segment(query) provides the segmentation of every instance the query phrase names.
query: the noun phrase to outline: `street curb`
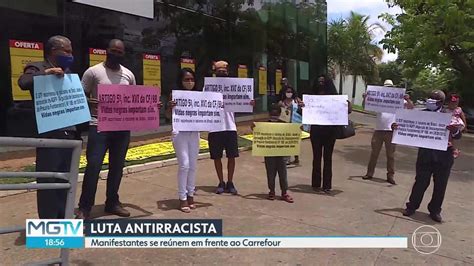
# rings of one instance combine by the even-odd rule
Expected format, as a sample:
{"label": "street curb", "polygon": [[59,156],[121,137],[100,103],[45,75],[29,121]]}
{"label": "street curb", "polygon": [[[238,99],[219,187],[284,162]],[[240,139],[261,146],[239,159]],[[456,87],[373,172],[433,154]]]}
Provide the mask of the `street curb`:
{"label": "street curb", "polygon": [[[142,164],[128,166],[123,168],[123,176],[125,179],[128,175],[142,172],[154,169],[162,168],[167,166],[178,165],[177,159],[176,157],[170,159],[158,161],[150,162]],[[16,190],[11,191],[0,191],[0,198],[31,192],[36,190],[28,190],[24,191]],[[206,153],[202,153],[198,155],[198,160],[209,159],[211,154],[207,151]],[[99,175],[101,181],[107,179],[108,170],[102,170]],[[82,183],[84,176],[83,172],[78,175],[78,183]],[[251,150],[251,147],[240,147],[239,152],[247,151]],[[30,182],[30,184],[34,184],[37,182]]]}

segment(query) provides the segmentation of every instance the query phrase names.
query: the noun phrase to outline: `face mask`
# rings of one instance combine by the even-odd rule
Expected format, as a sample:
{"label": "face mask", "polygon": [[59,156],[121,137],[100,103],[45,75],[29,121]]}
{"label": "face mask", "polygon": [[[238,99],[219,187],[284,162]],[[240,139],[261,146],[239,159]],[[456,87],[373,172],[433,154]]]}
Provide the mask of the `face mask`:
{"label": "face mask", "polygon": [[434,99],[427,99],[426,104],[426,108],[431,111],[434,111],[438,109],[439,108],[437,102],[438,104],[438,101]]}
{"label": "face mask", "polygon": [[294,93],[286,93],[286,97],[288,98],[292,98],[293,94]]}
{"label": "face mask", "polygon": [[183,87],[188,90],[192,90],[194,87],[195,86],[195,82],[191,81],[187,82],[182,82]]}
{"label": "face mask", "polygon": [[61,55],[57,55],[56,57],[56,61],[57,65],[63,69],[64,70],[69,69],[72,65],[74,61],[74,57],[72,56]]}
{"label": "face mask", "polygon": [[119,66],[123,61],[124,57],[125,56],[112,53],[107,53],[107,62],[112,66]]}
{"label": "face mask", "polygon": [[216,77],[228,77],[228,75],[227,74],[218,72],[217,74],[216,72]]}

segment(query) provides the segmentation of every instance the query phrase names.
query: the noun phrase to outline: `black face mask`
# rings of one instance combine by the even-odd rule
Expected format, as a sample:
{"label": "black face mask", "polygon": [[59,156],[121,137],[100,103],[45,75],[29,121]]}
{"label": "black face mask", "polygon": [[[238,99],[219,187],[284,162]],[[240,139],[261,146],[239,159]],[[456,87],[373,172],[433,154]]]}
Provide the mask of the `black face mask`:
{"label": "black face mask", "polygon": [[221,73],[216,73],[216,77],[228,77],[228,75]]}
{"label": "black face mask", "polygon": [[121,64],[122,64],[124,57],[123,55],[119,55],[112,53],[107,53],[107,61],[110,66],[114,66],[117,67]]}

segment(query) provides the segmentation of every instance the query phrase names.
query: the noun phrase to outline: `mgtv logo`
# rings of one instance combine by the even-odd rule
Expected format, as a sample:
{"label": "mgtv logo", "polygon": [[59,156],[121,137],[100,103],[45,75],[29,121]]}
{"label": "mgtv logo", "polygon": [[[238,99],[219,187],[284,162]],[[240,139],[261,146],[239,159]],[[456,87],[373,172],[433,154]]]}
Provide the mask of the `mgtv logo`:
{"label": "mgtv logo", "polygon": [[26,222],[26,236],[29,237],[83,237],[83,221],[78,219],[27,219]]}

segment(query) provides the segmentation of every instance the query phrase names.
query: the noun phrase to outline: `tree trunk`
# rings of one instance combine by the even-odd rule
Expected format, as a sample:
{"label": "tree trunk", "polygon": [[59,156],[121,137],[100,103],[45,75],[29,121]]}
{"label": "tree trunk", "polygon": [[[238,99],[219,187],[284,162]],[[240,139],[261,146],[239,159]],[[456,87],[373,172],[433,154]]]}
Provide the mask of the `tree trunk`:
{"label": "tree trunk", "polygon": [[355,74],[353,74],[353,83],[352,98],[352,102],[354,105],[355,99],[356,91],[357,75]]}
{"label": "tree trunk", "polygon": [[342,95],[343,89],[343,76],[342,65],[343,64],[339,63],[339,94]]}

